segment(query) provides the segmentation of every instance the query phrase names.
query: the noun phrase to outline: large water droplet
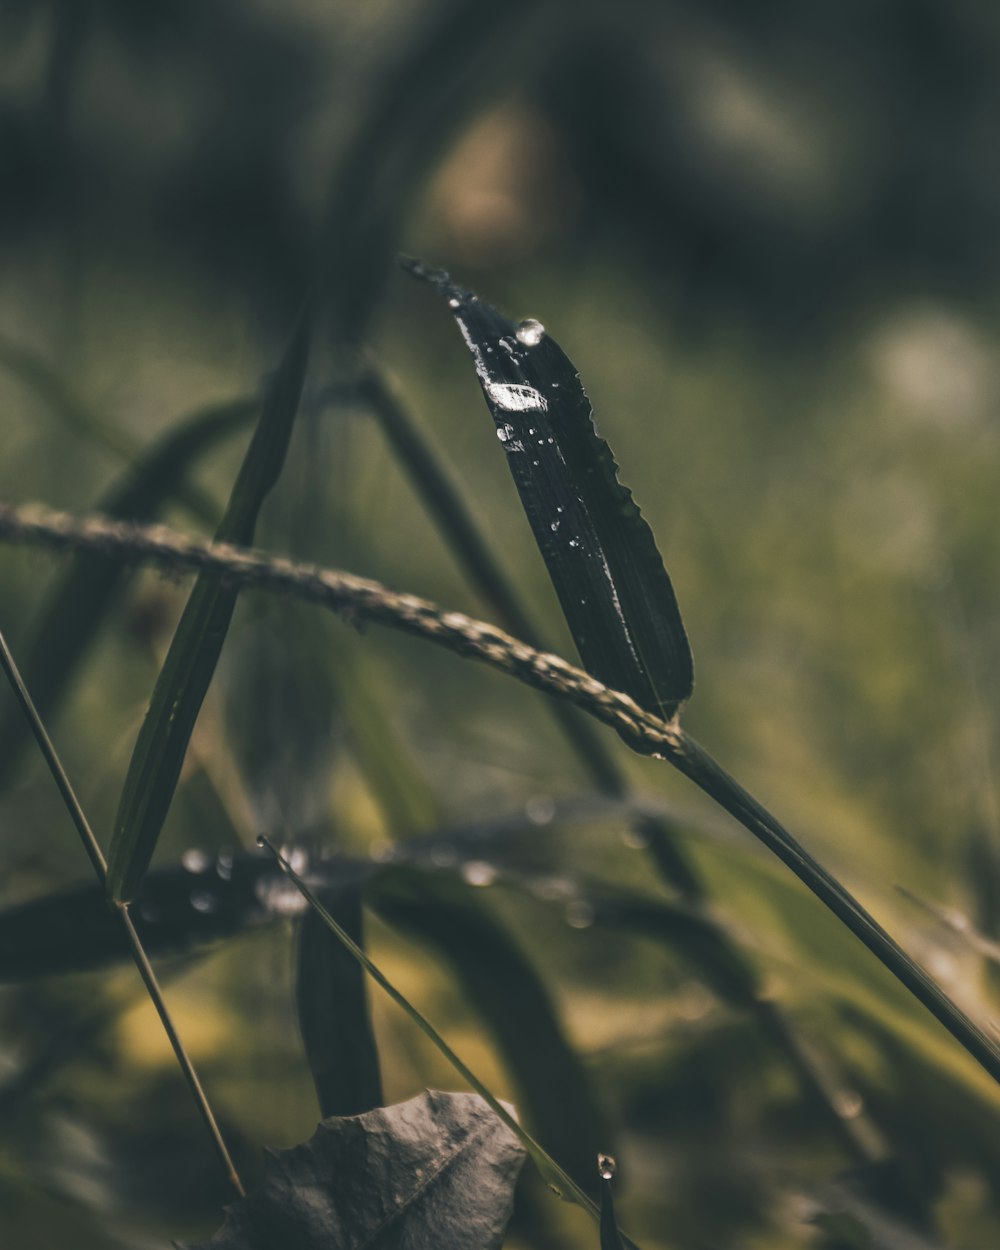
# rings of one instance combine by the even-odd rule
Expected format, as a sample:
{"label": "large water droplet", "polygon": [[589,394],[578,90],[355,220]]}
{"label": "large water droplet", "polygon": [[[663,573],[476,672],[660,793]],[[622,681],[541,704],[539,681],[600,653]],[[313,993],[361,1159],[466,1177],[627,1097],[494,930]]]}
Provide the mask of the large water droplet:
{"label": "large water droplet", "polygon": [[477,887],[488,887],[495,883],[499,874],[495,866],[485,861],[468,861],[460,870],[462,878],[467,884]]}
{"label": "large water droplet", "polygon": [[603,1154],[598,1154],[598,1167],[600,1175],[603,1180],[610,1181],[616,1175],[617,1165],[615,1160],[612,1156]]}
{"label": "large water droplet", "polygon": [[194,874],[200,874],[206,872],[211,867],[212,861],[208,854],[200,849],[191,848],[184,851],[181,857],[181,863],[185,870]]}
{"label": "large water droplet", "polygon": [[537,320],[529,318],[519,323],[516,330],[516,338],[524,346],[533,347],[539,345],[546,333],[544,325]]}
{"label": "large water droplet", "polygon": [[544,397],[536,388],[527,385],[493,382],[485,382],[485,388],[489,399],[497,406],[510,412],[546,411],[548,405]]}

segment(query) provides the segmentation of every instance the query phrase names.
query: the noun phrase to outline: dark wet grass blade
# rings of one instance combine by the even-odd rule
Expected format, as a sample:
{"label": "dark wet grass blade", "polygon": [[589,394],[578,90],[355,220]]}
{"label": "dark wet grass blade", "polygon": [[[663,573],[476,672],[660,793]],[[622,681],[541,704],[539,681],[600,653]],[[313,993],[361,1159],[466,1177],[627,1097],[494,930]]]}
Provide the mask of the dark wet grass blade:
{"label": "dark wet grass blade", "polygon": [[[108,886],[114,900],[128,900],[134,895],[149,864],[176,786],[189,739],[221,652],[238,595],[238,589],[205,572],[196,581],[158,679],[131,760],[115,825],[108,864]],[[260,507],[281,473],[301,394],[309,352],[309,322],[305,311],[298,321],[264,399],[262,413],[232,491],[227,511],[216,533],[216,540],[251,546]]]}
{"label": "dark wet grass blade", "polygon": [[[299,1025],[322,1116],[356,1116],[384,1105],[378,1053],[370,1018],[364,970],[312,909],[306,913],[300,929],[297,957],[296,997]],[[364,948],[362,904],[359,888],[322,891],[323,900],[330,913],[358,946]]]}
{"label": "dark wet grass blade", "polygon": [[[117,558],[97,553],[80,553],[73,560],[52,591],[29,632],[22,670],[40,714],[48,721],[56,711],[98,629],[132,575],[131,566]],[[144,452],[99,501],[94,511],[109,517],[146,523],[157,518],[179,489],[193,465],[214,444],[248,423],[259,407],[258,401],[246,399],[206,409],[176,426]],[[0,784],[8,774],[30,736],[25,719],[13,708],[0,721]]]}
{"label": "dark wet grass blade", "polygon": [[369,888],[369,902],[385,921],[433,949],[437,957],[454,970],[466,1000],[490,1032],[521,1095],[518,1101],[541,1144],[561,1161],[582,1188],[592,1188],[594,1160],[598,1146],[607,1142],[608,1128],[594,1098],[580,1059],[568,1042],[546,988],[533,965],[500,922],[492,916],[474,890],[448,876],[403,868],[390,870],[374,878]]}
{"label": "dark wet grass blade", "polygon": [[455,286],[447,275],[413,262],[408,267],[431,283],[447,301],[469,349],[525,511],[585,667],[602,682],[627,693],[648,711],[669,720],[693,689],[693,662],[674,593],[650,530],[628,490],[619,481],[611,450],[595,430],[591,405],[576,370],[557,343],[535,323],[514,324],[476,296]]}
{"label": "dark wet grass blade", "polygon": [[[371,370],[360,380],[360,397],[367,401],[392,447],[471,585],[496,614],[499,623],[515,636],[541,650],[547,650],[512,583],[503,570],[438,451],[416,424],[380,373]],[[627,784],[601,734],[578,710],[566,704],[549,700],[546,704],[592,780],[606,793],[622,796]]]}

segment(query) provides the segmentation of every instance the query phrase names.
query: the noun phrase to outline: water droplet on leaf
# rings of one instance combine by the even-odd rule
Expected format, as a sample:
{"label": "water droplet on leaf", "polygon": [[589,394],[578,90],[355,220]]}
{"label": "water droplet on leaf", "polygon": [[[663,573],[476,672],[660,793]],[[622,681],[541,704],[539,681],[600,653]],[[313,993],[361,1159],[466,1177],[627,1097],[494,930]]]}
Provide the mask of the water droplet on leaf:
{"label": "water droplet on leaf", "polygon": [[544,325],[537,320],[529,318],[519,323],[516,330],[516,337],[523,346],[533,347],[539,345],[546,333]]}
{"label": "water droplet on leaf", "polygon": [[556,812],[556,803],[549,795],[537,795],[528,799],[525,806],[525,813],[528,820],[534,825],[546,825],[554,819]]}
{"label": "water droplet on leaf", "polygon": [[567,905],[565,916],[567,924],[571,927],[577,929],[584,929],[593,925],[595,917],[594,908],[589,902],[577,899]]}
{"label": "water droplet on leaf", "polygon": [[611,1155],[598,1154],[598,1166],[600,1175],[603,1180],[610,1181],[616,1174],[617,1167],[615,1159]]}
{"label": "water droplet on leaf", "polygon": [[181,863],[185,870],[194,874],[200,874],[206,872],[211,866],[212,862],[208,854],[199,849],[191,848],[184,851],[181,857]]}
{"label": "water droplet on leaf", "polygon": [[201,890],[194,890],[190,896],[190,902],[193,909],[198,912],[204,914],[210,914],[218,909],[218,901],[214,895],[207,891]]}
{"label": "water droplet on leaf", "polygon": [[471,886],[480,887],[487,887],[495,883],[499,875],[496,867],[485,861],[470,861],[462,866],[461,875],[464,881]]}

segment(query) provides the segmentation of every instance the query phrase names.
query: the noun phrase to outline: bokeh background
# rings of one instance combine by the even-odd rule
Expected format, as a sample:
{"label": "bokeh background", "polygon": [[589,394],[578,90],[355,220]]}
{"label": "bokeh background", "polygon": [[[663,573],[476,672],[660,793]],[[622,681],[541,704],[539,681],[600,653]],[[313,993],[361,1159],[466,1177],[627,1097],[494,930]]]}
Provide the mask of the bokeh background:
{"label": "bokeh background", "polygon": [[[258,392],[308,285],[320,291],[321,318],[299,429],[257,536],[263,545],[383,580],[475,615],[487,615],[350,379],[374,360],[434,446],[556,650],[574,656],[462,344],[441,303],[394,264],[399,251],[442,265],[513,317],[538,317],[580,368],[603,432],[660,542],[693,644],[698,682],[685,724],[840,875],[971,1012],[991,1021],[1000,917],[1000,811],[995,776],[1000,608],[997,536],[1000,12],[985,0],[615,3],[339,3],[335,0],[6,0],[0,11],[0,484],[4,499],[91,510],[139,450],[192,412]],[[506,815],[520,831],[464,884],[503,922],[540,973],[585,1064],[621,1165],[620,1216],[642,1245],[659,1247],[864,1245],[811,1222],[852,1160],[748,1015],[721,1003],[672,944],[605,931],[566,882],[577,876],[669,898],[627,817],[587,806],[594,789],[535,693],[426,646],[248,595],[235,620],[155,862],[177,864],[185,850],[251,844],[255,833],[385,859],[396,840]],[[869,1150],[867,1176],[893,1174],[897,1245],[992,1245],[999,1219],[997,1095],[969,1059],[785,873],[663,765],[631,758],[608,734],[640,797],[668,809],[718,914],[750,956]],[[0,1239],[8,1246],[152,1246],[211,1232],[226,1191],[154,1019],[126,967],[4,988],[0,997]],[[309,1135],[318,1115],[293,1008],[293,922],[281,920],[164,967],[178,1021],[251,1175],[262,1145],[285,1146]],[[141,715],[185,598],[185,586],[141,574],[116,601],[53,712],[52,730],[95,826],[107,838]],[[7,737],[2,767],[0,903],[7,907],[86,879],[87,865],[38,758]],[[518,1102],[518,1088],[445,958],[371,919],[371,950],[498,1091]],[[30,649],[43,603],[63,567],[37,551],[0,550],[0,623],[18,655]],[[389,1098],[456,1080],[390,1006],[372,1002]],[[512,1245],[596,1245],[586,1218],[529,1191]],[[246,442],[241,433],[200,458],[190,480],[221,509]],[[486,883],[512,863],[542,876],[532,889]],[[211,529],[176,502],[161,515],[186,529]],[[588,819],[561,820],[564,800]]]}

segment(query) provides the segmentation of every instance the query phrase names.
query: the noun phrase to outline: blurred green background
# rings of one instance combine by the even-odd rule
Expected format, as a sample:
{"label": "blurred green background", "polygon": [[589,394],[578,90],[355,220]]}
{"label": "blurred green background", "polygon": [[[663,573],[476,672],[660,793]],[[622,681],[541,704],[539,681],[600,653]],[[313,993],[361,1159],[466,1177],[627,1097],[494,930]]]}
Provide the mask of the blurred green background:
{"label": "blurred green background", "polygon": [[[400,250],[443,266],[514,318],[537,316],[579,367],[604,434],[659,541],[693,643],[698,685],[684,722],[743,783],[773,809],[975,1016],[996,1017],[994,937],[1000,936],[1000,810],[995,777],[1000,630],[997,238],[1000,10],[983,0],[615,3],[338,3],[333,0],[6,0],[0,17],[0,496],[82,512],[95,507],[135,453],[193,411],[258,392],[308,284],[320,290],[321,323],[290,460],[261,520],[260,545],[369,576],[487,618],[366,406],[342,390],[373,359],[442,457],[555,650],[574,656],[462,343],[440,303],[393,265]],[[557,885],[478,889],[540,972],[586,1065],[621,1166],[620,1218],[645,1247],[861,1245],[809,1222],[852,1161],[751,1018],[716,999],[680,949],[604,929],[557,884],[571,874],[665,896],[627,818],[552,819],[552,802],[594,792],[536,693],[422,644],[246,595],[235,618],[155,862],[174,864],[186,848],[249,845],[259,830],[349,854],[385,856],[396,839],[516,813],[530,834],[497,854]],[[784,872],[662,764],[632,758],[601,728],[644,800],[668,806],[719,915],[749,954],[870,1149],[867,1175],[901,1176],[894,1245],[990,1246],[1000,1214],[998,1095],[973,1063]],[[126,968],[6,987],[0,1001],[0,1242],[13,1247],[158,1245],[211,1232],[226,1190],[154,1019]],[[318,1114],[295,1023],[289,920],[165,966],[171,1005],[250,1175],[262,1145],[288,1145],[309,1135]],[[142,573],[118,599],[67,687],[50,726],[95,827],[106,842],[135,735],[185,597],[185,586]],[[86,879],[87,866],[39,759],[8,741],[0,764],[4,907]],[[372,919],[370,949],[498,1092],[518,1102],[518,1088],[445,959]],[[63,566],[32,550],[0,549],[0,625],[21,656]],[[377,997],[372,1006],[390,1100],[456,1080],[399,1015]],[[512,1245],[595,1246],[587,1218],[528,1186]],[[200,458],[190,479],[221,510],[246,443],[240,433]],[[175,502],[164,519],[207,534],[212,527]],[[46,1046],[57,1054],[39,1075],[30,1066]]]}

